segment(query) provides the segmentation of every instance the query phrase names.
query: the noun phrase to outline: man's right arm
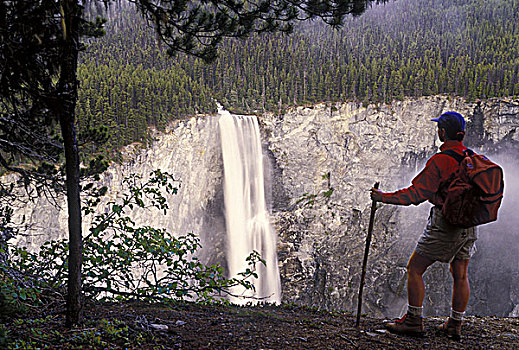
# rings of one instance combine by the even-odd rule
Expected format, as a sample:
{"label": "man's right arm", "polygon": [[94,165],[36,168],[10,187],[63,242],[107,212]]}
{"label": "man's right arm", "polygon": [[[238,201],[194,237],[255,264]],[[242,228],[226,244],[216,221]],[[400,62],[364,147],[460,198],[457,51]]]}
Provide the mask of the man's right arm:
{"label": "man's right arm", "polygon": [[412,181],[412,185],[406,188],[393,192],[385,193],[379,190],[372,188],[371,191],[371,199],[380,202],[399,205],[408,205],[412,204],[416,205],[432,198],[437,191],[440,183],[440,173],[436,164],[436,158],[433,156],[427,163],[425,167]]}

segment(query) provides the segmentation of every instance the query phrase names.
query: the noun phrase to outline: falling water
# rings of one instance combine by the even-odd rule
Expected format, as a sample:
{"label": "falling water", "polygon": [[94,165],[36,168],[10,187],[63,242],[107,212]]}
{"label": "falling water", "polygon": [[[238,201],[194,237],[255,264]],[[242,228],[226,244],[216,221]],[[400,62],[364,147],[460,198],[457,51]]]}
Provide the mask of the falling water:
{"label": "falling water", "polygon": [[[227,236],[227,260],[230,277],[236,277],[239,272],[244,272],[248,266],[246,258],[253,250],[258,251],[267,264],[257,264],[258,277],[251,280],[255,287],[255,292],[238,289],[233,289],[232,294],[250,297],[256,297],[252,301],[261,300],[273,303],[279,303],[281,298],[281,290],[276,248],[276,235],[270,223],[265,199],[262,150],[260,140],[258,121],[255,116],[245,116],[231,115],[229,112],[219,109],[220,118],[219,122],[224,168],[224,195]],[[238,304],[245,304],[252,299],[232,297],[231,302]]]}

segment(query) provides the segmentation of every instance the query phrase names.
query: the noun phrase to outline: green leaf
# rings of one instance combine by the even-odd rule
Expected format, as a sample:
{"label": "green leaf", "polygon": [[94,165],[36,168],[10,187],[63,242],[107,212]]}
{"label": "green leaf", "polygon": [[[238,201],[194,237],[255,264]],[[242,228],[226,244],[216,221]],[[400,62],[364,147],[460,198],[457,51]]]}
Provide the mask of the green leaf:
{"label": "green leaf", "polygon": [[329,190],[323,193],[323,197],[329,197],[333,194],[334,190],[335,189],[331,188]]}

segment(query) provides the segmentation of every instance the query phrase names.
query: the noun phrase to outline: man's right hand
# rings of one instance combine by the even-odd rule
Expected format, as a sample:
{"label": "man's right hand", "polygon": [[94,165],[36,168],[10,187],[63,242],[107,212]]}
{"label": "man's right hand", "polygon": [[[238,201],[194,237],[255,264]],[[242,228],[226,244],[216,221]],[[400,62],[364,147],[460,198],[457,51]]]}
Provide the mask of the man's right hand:
{"label": "man's right hand", "polygon": [[373,201],[382,202],[383,196],[382,197],[383,192],[378,189],[374,188],[372,188],[371,191],[370,196]]}

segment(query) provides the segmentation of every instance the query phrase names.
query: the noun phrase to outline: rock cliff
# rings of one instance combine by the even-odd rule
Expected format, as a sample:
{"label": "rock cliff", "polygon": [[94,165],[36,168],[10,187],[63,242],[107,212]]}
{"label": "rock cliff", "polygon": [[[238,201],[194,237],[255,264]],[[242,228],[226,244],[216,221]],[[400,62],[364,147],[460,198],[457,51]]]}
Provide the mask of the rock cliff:
{"label": "rock cliff", "polygon": [[[478,152],[485,152],[505,168],[507,190],[499,221],[480,228],[479,250],[474,256],[470,269],[472,296],[468,312],[474,314],[518,315],[519,261],[513,257],[519,253],[517,219],[513,213],[515,180],[518,164],[519,101],[487,101],[475,103],[439,96],[398,102],[391,105],[372,105],[365,107],[353,103],[296,108],[281,116],[270,115],[262,118],[267,146],[272,164],[273,210],[279,237],[279,256],[284,300],[328,308],[355,309],[370,206],[369,191],[375,181],[380,181],[382,190],[390,191],[407,186],[440,144],[436,134],[436,124],[429,120],[447,110],[460,111],[468,120],[467,145]],[[406,207],[381,205],[377,212],[368,266],[364,311],[377,316],[395,316],[406,306],[405,265],[426,222],[430,204]],[[427,292],[425,306],[425,314],[446,314],[450,309],[451,278],[446,264],[436,264],[426,273]],[[297,199],[308,198],[297,205]],[[334,192],[328,197],[330,187]]]}
{"label": "rock cliff", "polygon": [[[481,228],[478,250],[471,263],[470,274],[472,293],[468,313],[482,315],[519,316],[519,222],[514,210],[515,177],[518,173],[519,125],[519,100],[494,100],[468,103],[461,99],[435,96],[383,105],[362,106],[355,103],[322,104],[310,107],[297,107],[282,115],[267,114],[260,117],[267,175],[270,179],[267,191],[273,223],[278,233],[278,253],[282,283],[283,301],[293,302],[325,308],[355,309],[370,206],[369,190],[375,181],[380,181],[382,190],[392,190],[409,185],[412,178],[423,166],[428,157],[435,153],[440,143],[436,135],[436,124],[428,120],[446,110],[456,110],[466,116],[468,122],[467,145],[490,156],[505,168],[506,191],[499,221]],[[112,200],[121,194],[123,177],[130,173],[146,175],[156,167],[174,174],[181,184],[179,195],[169,198],[171,211],[166,215],[144,211],[136,212],[134,216],[137,222],[163,227],[180,234],[188,232],[200,233],[204,247],[200,256],[205,262],[225,264],[225,231],[222,182],[223,172],[217,117],[201,116],[174,123],[165,134],[156,133],[154,142],[146,149],[135,145],[125,148],[125,163],[111,166],[101,180],[108,188]],[[377,213],[364,294],[365,305],[363,310],[375,317],[396,316],[405,305],[405,264],[426,222],[430,205],[423,204],[416,207],[401,207],[381,205]],[[66,235],[66,217],[63,211],[53,208],[40,199],[35,205],[18,210],[33,226],[33,230],[44,235],[24,237],[21,243],[37,247],[44,239]],[[426,275],[427,290],[425,314],[445,314],[449,310],[451,283],[447,265],[435,264]],[[102,203],[97,210],[106,210]]]}

